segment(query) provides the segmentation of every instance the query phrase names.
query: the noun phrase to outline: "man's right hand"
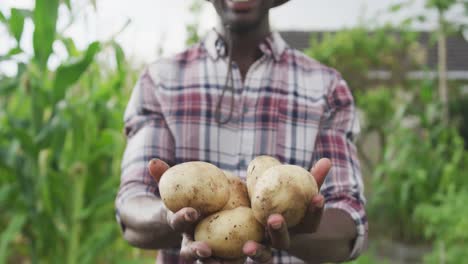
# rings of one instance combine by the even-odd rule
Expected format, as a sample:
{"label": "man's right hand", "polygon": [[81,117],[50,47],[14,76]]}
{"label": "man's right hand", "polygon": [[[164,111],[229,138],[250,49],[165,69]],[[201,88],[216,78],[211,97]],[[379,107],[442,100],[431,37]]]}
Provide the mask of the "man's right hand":
{"label": "man's right hand", "polygon": [[[153,195],[141,195],[130,198],[118,208],[120,220],[124,228],[124,238],[131,244],[139,248],[152,249],[157,249],[175,247],[180,246],[182,239],[183,232],[193,232],[195,224],[199,221],[199,213],[194,208],[184,208],[174,214],[166,208],[160,198]],[[169,167],[166,163],[158,159],[154,159],[149,162],[148,167],[150,173],[155,180],[159,181],[162,175]],[[197,243],[195,249],[201,252],[206,252],[206,248],[202,245],[199,250]]]}
{"label": "man's right hand", "polygon": [[[181,232],[183,236],[181,246],[180,256],[186,260],[194,262],[198,259],[200,263],[215,264],[234,264],[245,263],[246,257],[238,259],[232,260],[213,258],[211,248],[204,242],[194,241],[194,229],[201,216],[194,208],[184,208],[175,213],[173,213],[167,209],[167,222],[171,228],[177,232]],[[170,167],[165,163],[158,159],[154,159],[150,161],[148,167],[151,175],[158,183],[163,173]],[[264,263],[264,260],[269,260],[271,252],[268,250],[263,250],[257,249],[259,254],[255,256],[251,256],[251,258],[259,263]]]}
{"label": "man's right hand", "polygon": [[[195,208],[186,207],[174,213],[167,209],[167,217],[166,219],[168,224],[174,231],[183,235],[180,256],[188,260],[195,260],[201,258],[206,258],[211,256],[211,249],[205,242],[193,242],[191,238],[194,231],[195,226],[200,219],[200,215]],[[169,167],[166,163],[158,159],[152,159],[149,163],[148,168],[151,175],[155,180],[158,183],[162,175]]]}

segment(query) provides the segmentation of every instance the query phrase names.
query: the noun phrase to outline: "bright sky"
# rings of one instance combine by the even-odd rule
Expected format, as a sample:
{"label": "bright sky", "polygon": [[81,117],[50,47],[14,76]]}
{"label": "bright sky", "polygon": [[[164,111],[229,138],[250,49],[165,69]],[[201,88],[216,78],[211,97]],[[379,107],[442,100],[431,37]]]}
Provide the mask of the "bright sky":
{"label": "bright sky", "polygon": [[[127,52],[136,62],[147,63],[158,57],[158,51],[161,47],[165,55],[171,54],[183,50],[186,35],[185,26],[192,18],[188,10],[191,0],[97,0],[97,12],[90,6],[82,3],[90,2],[83,0],[74,0],[75,10],[79,10],[77,22],[65,32],[76,40],[80,47],[91,41],[97,39],[105,40],[120,30],[129,18],[132,23],[118,36],[118,40]],[[271,16],[272,25],[275,29],[302,30],[309,30],[338,29],[344,27],[349,27],[374,17],[380,22],[401,20],[410,14],[416,14],[421,12],[424,0],[416,0],[416,4],[402,14],[396,15],[383,15],[390,4],[401,2],[397,0],[329,0],[325,1],[311,0],[293,0],[288,3],[273,10]],[[206,3],[203,7],[201,23],[201,31],[205,32],[216,24],[216,15],[210,3]],[[11,7],[32,8],[34,0],[0,0],[0,9],[4,12]],[[26,37],[23,43],[26,50],[31,50],[31,40]],[[25,35],[32,33],[32,25],[28,25]],[[6,49],[5,44],[0,43],[0,54]],[[67,22],[63,19],[59,23],[59,27],[63,27]],[[429,24],[424,24],[424,29],[432,26]],[[66,14],[66,9],[61,11]],[[2,33],[0,29],[0,38]]]}

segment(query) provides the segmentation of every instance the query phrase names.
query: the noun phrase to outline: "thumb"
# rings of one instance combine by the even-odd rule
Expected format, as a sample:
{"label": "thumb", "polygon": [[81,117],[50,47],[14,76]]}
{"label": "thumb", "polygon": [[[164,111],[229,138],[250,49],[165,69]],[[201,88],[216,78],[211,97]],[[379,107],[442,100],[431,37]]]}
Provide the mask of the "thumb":
{"label": "thumb", "polygon": [[169,165],[163,161],[159,159],[153,159],[149,161],[148,165],[148,169],[150,174],[154,179],[158,184],[159,182],[159,181],[164,172],[168,170],[169,169]]}
{"label": "thumb", "polygon": [[316,162],[315,164],[311,170],[311,173],[316,181],[319,189],[322,185],[331,168],[332,165],[330,160],[327,158],[323,158]]}

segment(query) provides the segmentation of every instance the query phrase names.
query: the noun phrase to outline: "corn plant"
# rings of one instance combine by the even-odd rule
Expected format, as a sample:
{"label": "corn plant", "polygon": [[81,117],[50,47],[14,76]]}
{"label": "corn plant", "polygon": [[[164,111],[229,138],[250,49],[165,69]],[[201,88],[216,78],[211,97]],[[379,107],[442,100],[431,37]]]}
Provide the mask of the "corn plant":
{"label": "corn plant", "polygon": [[[17,44],[9,51],[0,55],[0,62],[8,62],[18,70],[14,76],[0,75],[0,227],[0,263],[20,263],[24,261],[34,263],[123,263],[142,253],[132,249],[123,240],[115,220],[113,203],[119,182],[120,159],[123,151],[122,115],[132,85],[135,81],[135,71],[127,67],[124,54],[120,46],[113,40],[90,43],[84,50],[77,49],[73,40],[60,35],[56,27],[60,0],[36,0],[34,10],[11,9],[9,13],[0,14],[0,26],[9,30],[8,38]],[[20,46],[24,24],[28,19],[34,23],[33,43],[34,55],[28,55]],[[67,57],[55,70],[48,67],[49,59],[53,53],[53,43],[66,47]],[[71,8],[69,1],[65,1],[66,7]]]}

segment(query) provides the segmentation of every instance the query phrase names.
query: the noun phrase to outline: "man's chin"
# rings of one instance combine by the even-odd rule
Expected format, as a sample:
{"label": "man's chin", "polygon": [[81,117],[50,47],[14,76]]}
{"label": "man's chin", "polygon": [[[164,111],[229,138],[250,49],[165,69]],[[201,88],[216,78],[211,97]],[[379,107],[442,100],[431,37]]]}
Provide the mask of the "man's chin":
{"label": "man's chin", "polygon": [[226,25],[228,25],[230,30],[233,32],[238,33],[246,33],[255,29],[259,24],[259,22],[258,21],[238,20],[232,20],[226,23]]}

